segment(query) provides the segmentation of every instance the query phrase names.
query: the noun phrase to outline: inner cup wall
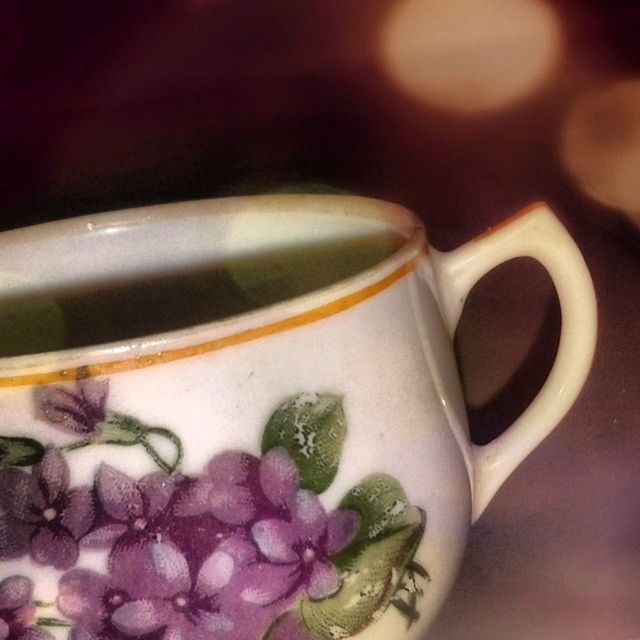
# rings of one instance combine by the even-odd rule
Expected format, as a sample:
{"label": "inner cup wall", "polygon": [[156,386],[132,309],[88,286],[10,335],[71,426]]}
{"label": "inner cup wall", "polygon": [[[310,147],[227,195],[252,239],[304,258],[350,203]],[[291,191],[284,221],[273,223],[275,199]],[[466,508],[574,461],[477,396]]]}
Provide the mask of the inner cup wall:
{"label": "inner cup wall", "polygon": [[100,216],[79,223],[71,230],[60,224],[45,225],[31,236],[28,229],[21,230],[15,240],[10,239],[11,232],[0,236],[0,299],[25,294],[38,294],[65,288],[136,279],[221,263],[233,258],[256,255],[274,250],[328,243],[387,232],[399,235],[399,230],[387,220],[330,214],[241,212],[156,219],[146,217],[141,213],[138,219],[101,221]]}
{"label": "inner cup wall", "polygon": [[[112,353],[175,339],[206,325],[208,334],[224,319],[227,333],[230,321],[261,323],[255,312],[296,299],[296,304],[313,305],[314,297],[305,294],[336,295],[344,285],[353,287],[376,278],[377,266],[400,250],[416,230],[410,215],[394,213],[392,207],[365,200],[347,198],[329,202],[314,200],[296,209],[292,198],[281,208],[272,200],[207,201],[124,211],[37,226],[0,235],[0,361],[5,366],[29,366],[36,355],[74,353],[77,358],[85,357],[77,350],[92,349],[91,360],[109,348]],[[277,313],[286,315],[288,306],[278,305]]]}

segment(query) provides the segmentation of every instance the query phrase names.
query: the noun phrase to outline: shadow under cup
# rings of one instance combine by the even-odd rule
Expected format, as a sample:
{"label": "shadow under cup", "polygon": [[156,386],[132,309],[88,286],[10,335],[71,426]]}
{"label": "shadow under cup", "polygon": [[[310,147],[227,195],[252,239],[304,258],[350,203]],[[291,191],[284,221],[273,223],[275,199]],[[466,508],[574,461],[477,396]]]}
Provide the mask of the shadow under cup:
{"label": "shadow under cup", "polygon": [[276,199],[270,198],[265,208],[233,205],[234,200],[170,205],[93,216],[8,232],[0,236],[2,267],[0,274],[0,358],[12,357],[138,340],[144,337],[178,331],[252,311],[328,287],[371,268],[398,251],[414,230],[409,220],[405,229],[399,228],[398,218],[373,209],[370,216],[337,210],[309,211],[307,206],[293,212],[290,200],[280,209]]}

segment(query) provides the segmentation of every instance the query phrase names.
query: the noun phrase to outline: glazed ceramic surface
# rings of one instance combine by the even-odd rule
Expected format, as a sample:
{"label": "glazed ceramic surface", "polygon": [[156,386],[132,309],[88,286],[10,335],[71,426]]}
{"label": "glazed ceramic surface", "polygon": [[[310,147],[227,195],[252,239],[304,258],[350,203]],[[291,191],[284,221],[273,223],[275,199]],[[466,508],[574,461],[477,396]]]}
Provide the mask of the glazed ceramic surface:
{"label": "glazed ceramic surface", "polygon": [[[269,196],[195,202],[105,214],[6,233],[0,243],[5,296],[89,282],[107,276],[115,279],[226,259],[244,253],[387,232],[403,237],[402,247],[374,267],[317,291],[241,315],[172,332],[93,347],[5,358],[0,368],[0,638],[149,639],[327,640],[357,636],[367,640],[422,637],[454,581],[469,529],[506,477],[563,417],[582,387],[594,352],[596,313],[592,283],[576,246],[545,205],[535,205],[488,234],[446,255],[428,247],[420,221],[402,207],[361,198],[326,196]],[[559,293],[564,323],[556,362],[547,382],[528,410],[504,435],[483,448],[471,445],[450,341],[468,292],[481,276],[499,263],[522,254],[535,257],[548,269]]]}

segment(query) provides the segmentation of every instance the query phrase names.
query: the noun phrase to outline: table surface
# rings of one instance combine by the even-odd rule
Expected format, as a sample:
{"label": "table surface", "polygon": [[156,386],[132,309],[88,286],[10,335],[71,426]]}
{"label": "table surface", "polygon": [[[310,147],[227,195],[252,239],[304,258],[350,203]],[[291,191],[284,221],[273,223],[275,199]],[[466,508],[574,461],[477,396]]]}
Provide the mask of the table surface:
{"label": "table surface", "polygon": [[[640,75],[638,36],[640,17],[636,2],[553,2],[563,28],[564,48],[553,76],[528,97],[489,114],[453,114],[407,95],[392,84],[378,61],[377,34],[397,0],[309,0],[305,3],[209,0],[95,3],[69,2],[64,14],[53,6],[9,0],[0,8],[9,36],[0,47],[0,226],[9,228],[82,213],[179,199],[276,190],[309,190],[357,193],[399,202],[417,211],[426,223],[433,246],[445,250],[458,246],[533,200],[548,200],[578,243],[593,275],[599,302],[599,337],[594,367],[582,395],[561,424],[514,473],[473,528],[459,579],[428,637],[432,640],[629,640],[640,637],[640,391],[637,380],[640,357],[640,232],[632,217],[589,198],[564,168],[559,147],[567,113],[578,98],[616,79]],[[560,325],[557,300],[548,276],[537,264],[522,260],[498,268],[479,283],[468,300],[455,340],[474,441],[484,443],[504,430],[531,400],[552,364]],[[628,122],[622,138],[640,135]]]}

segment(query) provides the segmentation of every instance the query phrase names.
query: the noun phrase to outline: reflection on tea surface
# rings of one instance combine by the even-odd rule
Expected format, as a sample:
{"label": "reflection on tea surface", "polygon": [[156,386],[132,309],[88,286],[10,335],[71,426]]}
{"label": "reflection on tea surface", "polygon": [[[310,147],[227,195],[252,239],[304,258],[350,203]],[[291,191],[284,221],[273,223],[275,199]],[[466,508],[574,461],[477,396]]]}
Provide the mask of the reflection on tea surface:
{"label": "reflection on tea surface", "polygon": [[192,326],[246,312],[327,286],[371,267],[394,252],[403,241],[398,236],[385,233],[336,242],[284,249],[177,272],[157,274],[140,279],[116,282],[107,281],[77,288],[52,291],[43,294],[10,298],[0,301],[0,357],[23,355],[119,341]]}

